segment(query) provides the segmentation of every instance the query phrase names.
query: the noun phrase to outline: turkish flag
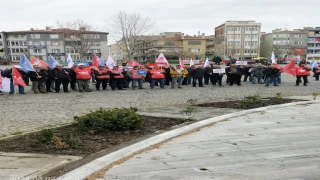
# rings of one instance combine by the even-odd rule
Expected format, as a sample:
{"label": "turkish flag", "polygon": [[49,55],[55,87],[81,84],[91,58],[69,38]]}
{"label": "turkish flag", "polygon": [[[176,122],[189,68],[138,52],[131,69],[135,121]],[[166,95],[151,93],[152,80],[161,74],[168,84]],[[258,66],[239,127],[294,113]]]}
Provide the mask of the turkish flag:
{"label": "turkish flag", "polygon": [[100,66],[99,59],[96,55],[95,53],[93,57],[92,66],[93,66],[98,68]]}
{"label": "turkish flag", "polygon": [[40,60],[33,56],[31,56],[30,63],[33,65],[38,65],[40,67],[48,67],[49,65],[45,62]]}
{"label": "turkish flag", "polygon": [[21,86],[26,87],[26,85],[23,79],[22,78],[22,77],[20,73],[16,67],[15,69],[14,65],[12,69],[13,75],[13,83],[14,85],[18,85]]}
{"label": "turkish flag", "polygon": [[285,68],[284,66],[283,72],[290,74],[294,76],[296,76],[295,61],[296,60],[292,60]]}
{"label": "turkish flag", "polygon": [[140,68],[141,65],[135,61],[133,60],[129,60],[129,67],[139,66]]}

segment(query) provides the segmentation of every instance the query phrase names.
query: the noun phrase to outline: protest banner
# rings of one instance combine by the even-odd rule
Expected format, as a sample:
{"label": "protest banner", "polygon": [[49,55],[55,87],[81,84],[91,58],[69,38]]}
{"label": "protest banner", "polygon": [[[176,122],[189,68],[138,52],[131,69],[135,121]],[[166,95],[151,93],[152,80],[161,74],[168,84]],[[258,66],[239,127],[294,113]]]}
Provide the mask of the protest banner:
{"label": "protest banner", "polygon": [[246,66],[248,64],[247,61],[236,61],[236,65],[241,65]]}
{"label": "protest banner", "polygon": [[213,69],[213,73],[222,73],[220,74],[225,73],[225,69]]}
{"label": "protest banner", "polygon": [[147,71],[145,70],[138,70],[138,75],[146,75],[147,73]]}

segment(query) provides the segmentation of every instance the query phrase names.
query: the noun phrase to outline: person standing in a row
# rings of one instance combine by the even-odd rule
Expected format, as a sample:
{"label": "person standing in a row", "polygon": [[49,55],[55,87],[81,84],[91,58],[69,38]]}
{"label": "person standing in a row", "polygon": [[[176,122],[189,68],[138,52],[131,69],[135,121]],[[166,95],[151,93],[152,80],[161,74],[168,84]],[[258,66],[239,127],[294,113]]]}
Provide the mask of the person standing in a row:
{"label": "person standing in a row", "polygon": [[302,78],[303,80],[304,87],[305,86],[307,86],[308,80],[308,76],[310,76],[310,72],[308,72],[312,70],[308,67],[305,66],[307,65],[303,62],[301,62],[297,68],[296,66],[296,86],[300,86],[299,85],[301,81]]}
{"label": "person standing in a row", "polygon": [[150,88],[153,89],[154,89],[156,83],[159,82],[161,90],[162,89],[164,89],[165,72],[164,69],[160,68],[156,66],[155,68],[154,66],[154,69],[149,71],[148,73],[150,74],[151,78]]}
{"label": "person standing in a row", "polygon": [[74,70],[76,74],[76,78],[79,90],[79,92],[93,92],[90,89],[89,83],[91,78],[91,71],[92,71],[90,67],[84,67],[84,64],[80,64],[79,63],[78,68],[74,68]]}
{"label": "person standing in a row", "polygon": [[32,83],[32,91],[36,94],[42,93],[46,93],[46,82],[48,74],[47,74],[45,69],[41,69],[38,65],[33,65],[35,71],[30,71],[26,74],[29,76]]}
{"label": "person standing in a row", "polygon": [[110,78],[110,72],[107,68],[103,66],[99,66],[97,70],[93,71],[95,72],[96,82],[96,90],[100,91],[100,87],[102,83],[102,88],[103,90],[107,90],[107,85]]}
{"label": "person standing in a row", "polygon": [[182,88],[181,86],[183,79],[187,77],[188,71],[184,69],[181,68],[181,65],[176,65],[176,68],[172,67],[171,66],[170,73],[172,79],[172,83],[171,86],[172,84],[171,90],[172,88],[173,90],[178,82],[178,88]]}
{"label": "person standing in a row", "polygon": [[124,87],[126,80],[125,82],[125,77],[124,75],[125,73],[126,72],[121,69],[119,69],[119,66],[114,66],[112,70],[110,70],[110,84],[112,91],[115,91],[116,89],[121,90],[126,90],[122,87]]}
{"label": "person standing in a row", "polygon": [[68,72],[67,71],[63,69],[63,65],[57,65],[57,68],[54,69],[52,73],[55,81],[55,93],[59,93],[60,91],[60,87],[62,83],[63,86],[63,90],[65,93],[69,93],[68,86],[71,79]]}
{"label": "person standing in a row", "polygon": [[197,81],[199,86],[200,87],[204,87],[203,85],[204,71],[202,66],[198,66],[197,68],[192,69],[191,74],[191,76],[193,80],[193,87],[196,87]]}

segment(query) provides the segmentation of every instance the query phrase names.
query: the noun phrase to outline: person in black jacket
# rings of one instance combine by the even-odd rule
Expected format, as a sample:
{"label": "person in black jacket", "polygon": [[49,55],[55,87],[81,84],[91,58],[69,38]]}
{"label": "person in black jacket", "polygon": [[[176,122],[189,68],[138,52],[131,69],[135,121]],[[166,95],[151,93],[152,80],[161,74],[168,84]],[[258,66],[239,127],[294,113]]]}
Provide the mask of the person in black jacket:
{"label": "person in black jacket", "polygon": [[168,86],[170,85],[170,81],[172,84],[172,79],[170,73],[170,69],[173,67],[171,66],[166,68],[165,69],[165,73],[166,71],[165,78],[165,85]]}
{"label": "person in black jacket", "polygon": [[209,84],[209,79],[213,79],[211,78],[212,76],[212,70],[211,65],[207,65],[204,69],[204,84],[207,85]]}
{"label": "person in black jacket", "polygon": [[244,78],[243,82],[247,82],[249,76],[249,82],[251,82],[252,81],[251,72],[249,72],[252,67],[251,65],[248,65],[244,67]]}
{"label": "person in black jacket", "polygon": [[265,86],[269,86],[270,83],[273,83],[275,87],[276,86],[279,86],[277,81],[277,77],[279,74],[280,73],[281,73],[279,69],[277,69],[274,65],[270,65],[265,71],[267,77],[266,84]]}
{"label": "person in black jacket", "polygon": [[63,69],[63,65],[57,65],[57,69],[56,67],[53,71],[53,76],[55,80],[55,93],[59,93],[60,91],[60,85],[63,84],[63,90],[65,93],[69,93],[68,88],[69,82],[70,82],[69,80],[70,76],[69,78],[69,73],[65,70]]}
{"label": "person in black jacket", "polygon": [[192,70],[191,72],[191,76],[193,79],[193,87],[197,87],[196,86],[198,80],[199,87],[204,87],[203,85],[204,71],[202,66],[198,66],[198,67]]}
{"label": "person in black jacket", "polygon": [[40,67],[36,65],[33,65],[35,71],[30,71],[26,74],[29,76],[32,83],[32,91],[36,94],[42,93],[46,93],[46,85],[45,87],[46,80],[48,77],[48,75],[45,69],[40,69]]}
{"label": "person in black jacket", "polygon": [[[212,85],[216,85],[217,81],[218,83],[221,88],[222,84],[223,73],[212,73],[211,79]],[[221,69],[221,67],[217,65],[215,65],[214,64],[213,69]]]}
{"label": "person in black jacket", "polygon": [[72,90],[77,91],[76,84],[76,74],[74,70],[74,68],[77,68],[77,65],[74,64],[73,66],[69,71],[70,82],[70,86]]}
{"label": "person in black jacket", "polygon": [[54,72],[56,68],[53,69],[47,68],[45,69],[48,75],[47,79],[46,80],[46,92],[53,92],[51,89],[55,80],[54,73]]}

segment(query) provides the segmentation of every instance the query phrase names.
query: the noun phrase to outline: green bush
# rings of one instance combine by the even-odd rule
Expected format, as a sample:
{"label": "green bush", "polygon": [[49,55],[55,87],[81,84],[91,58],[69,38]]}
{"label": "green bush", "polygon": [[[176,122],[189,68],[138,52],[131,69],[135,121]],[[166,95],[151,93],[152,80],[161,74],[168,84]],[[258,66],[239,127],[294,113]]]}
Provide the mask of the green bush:
{"label": "green bush", "polygon": [[265,103],[264,102],[259,95],[254,95],[252,96],[247,96],[242,99],[237,101],[235,104],[235,105],[239,107],[246,108],[252,106],[252,105],[261,104],[261,105]]}
{"label": "green bush", "polygon": [[110,109],[106,109],[100,108],[100,109],[79,117],[75,117],[76,124],[80,130],[85,131],[95,131],[96,133],[110,131],[120,131],[140,129],[142,128],[144,121],[143,117],[136,113],[137,112],[137,108],[124,108],[120,109],[118,108]]}
{"label": "green bush", "polygon": [[41,131],[40,134],[39,139],[38,139],[41,143],[48,144],[52,142],[52,138],[54,137],[54,134],[52,130],[50,129],[45,129]]}

